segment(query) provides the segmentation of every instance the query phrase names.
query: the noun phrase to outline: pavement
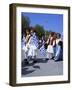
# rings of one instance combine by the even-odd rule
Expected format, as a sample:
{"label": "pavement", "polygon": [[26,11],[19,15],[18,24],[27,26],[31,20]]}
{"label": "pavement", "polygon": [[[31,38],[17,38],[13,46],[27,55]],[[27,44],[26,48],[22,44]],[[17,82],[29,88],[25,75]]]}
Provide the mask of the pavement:
{"label": "pavement", "polygon": [[[58,75],[62,75],[63,73],[63,61],[61,60],[55,62],[53,59],[46,61],[45,62],[46,54],[47,53],[40,53],[38,50],[37,55],[37,63],[34,63],[33,65],[33,63],[26,65],[24,59],[25,56],[23,55],[25,54],[23,50],[22,51],[22,55],[21,53],[22,57],[22,63],[21,67],[22,65],[21,69],[22,67],[21,73],[22,77],[26,77],[39,76],[49,76]],[[42,58],[42,59],[41,60],[41,58]]]}
{"label": "pavement", "polygon": [[33,63],[26,65],[25,64],[22,60],[22,69],[21,73],[22,77],[30,77],[34,76],[32,77],[37,76],[50,76],[59,75],[63,75],[63,61],[62,60],[58,61],[54,61],[53,59],[47,61],[43,60],[40,60],[36,62],[38,63],[34,63],[33,65]]}

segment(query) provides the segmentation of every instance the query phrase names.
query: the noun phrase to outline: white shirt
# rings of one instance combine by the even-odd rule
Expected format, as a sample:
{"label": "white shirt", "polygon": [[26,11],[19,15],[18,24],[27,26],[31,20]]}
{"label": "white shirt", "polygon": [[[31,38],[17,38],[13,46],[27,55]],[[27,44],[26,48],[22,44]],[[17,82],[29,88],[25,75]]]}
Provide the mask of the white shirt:
{"label": "white shirt", "polygon": [[56,43],[58,46],[59,41],[62,41],[61,38],[60,39],[56,39]]}

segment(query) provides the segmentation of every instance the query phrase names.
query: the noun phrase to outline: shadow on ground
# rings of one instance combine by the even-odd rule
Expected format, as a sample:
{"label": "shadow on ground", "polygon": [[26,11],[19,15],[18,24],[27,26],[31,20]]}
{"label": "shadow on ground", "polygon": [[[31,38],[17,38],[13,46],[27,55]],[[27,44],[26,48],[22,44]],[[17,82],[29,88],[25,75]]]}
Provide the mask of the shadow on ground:
{"label": "shadow on ground", "polygon": [[[43,71],[42,73],[46,73],[48,71],[48,74],[52,68],[54,69],[53,71],[54,74],[54,70],[56,73],[59,73],[58,70],[61,72],[61,70],[60,69],[58,69],[60,67],[61,64],[58,63],[55,63],[55,62],[60,62],[61,63],[61,61],[63,61],[63,60],[57,60],[57,61],[55,61],[52,59],[52,60],[48,60],[48,59],[44,60],[43,59],[37,59],[35,63],[26,63],[26,61],[24,60],[22,61],[22,67],[21,68],[22,68],[21,73],[22,76],[27,75],[28,76],[29,73],[31,75],[32,72],[33,74],[36,73],[38,71],[38,72],[41,72],[41,70]],[[48,70],[46,71],[46,69]],[[58,70],[56,70],[57,68]],[[56,69],[55,68],[56,67]],[[40,69],[42,69],[40,70]],[[39,64],[40,63],[40,64]],[[43,65],[43,66],[42,66]],[[45,68],[46,67],[46,68]],[[45,68],[45,69],[44,69]],[[44,71],[43,70],[44,70]]]}
{"label": "shadow on ground", "polygon": [[24,75],[29,74],[35,71],[36,70],[28,70],[28,68],[24,68],[26,67],[22,68],[22,73],[20,74]]}

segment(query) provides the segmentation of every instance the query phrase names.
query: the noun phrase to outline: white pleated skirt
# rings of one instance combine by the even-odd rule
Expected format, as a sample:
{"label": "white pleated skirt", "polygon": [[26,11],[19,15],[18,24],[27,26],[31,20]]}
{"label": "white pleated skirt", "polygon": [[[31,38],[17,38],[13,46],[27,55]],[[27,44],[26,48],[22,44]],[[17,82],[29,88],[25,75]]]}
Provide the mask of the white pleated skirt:
{"label": "white pleated skirt", "polygon": [[46,57],[50,59],[54,56],[54,49],[52,45],[48,45],[47,52],[46,53]]}
{"label": "white pleated skirt", "polygon": [[27,46],[24,45],[22,49],[23,50],[25,51],[23,52],[27,52],[28,50],[28,46],[26,45]]}
{"label": "white pleated skirt", "polygon": [[36,53],[37,49],[37,48],[34,44],[30,44],[29,47],[28,56],[32,56],[33,57],[37,55],[37,51]]}
{"label": "white pleated skirt", "polygon": [[47,52],[50,53],[54,53],[54,49],[52,45],[48,45]]}

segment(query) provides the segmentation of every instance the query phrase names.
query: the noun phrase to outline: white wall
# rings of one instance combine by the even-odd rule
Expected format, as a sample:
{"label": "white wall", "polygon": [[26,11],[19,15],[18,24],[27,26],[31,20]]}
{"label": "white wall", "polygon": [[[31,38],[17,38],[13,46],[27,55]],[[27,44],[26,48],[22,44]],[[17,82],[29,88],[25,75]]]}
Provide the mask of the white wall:
{"label": "white wall", "polygon": [[[71,12],[72,10],[72,0],[0,0],[0,43],[1,41],[0,46],[0,90],[25,90],[23,89],[28,90],[28,89],[31,90],[43,89],[48,90],[48,89],[51,90],[55,90],[53,89],[58,90],[71,90],[72,88],[72,82],[71,83],[69,84],[58,84],[50,85],[36,86],[21,87],[12,87],[8,85],[9,79],[9,4],[12,3],[29,3],[33,4],[31,3],[39,4],[43,4],[54,5],[58,5],[56,6],[61,5],[59,6],[63,5],[62,6],[66,5],[64,6],[70,6],[71,8]],[[71,22],[72,20],[72,11],[71,13]],[[71,69],[72,67],[72,61],[71,63]],[[71,74],[72,76],[72,71]],[[71,78],[71,82],[72,80]]]}

